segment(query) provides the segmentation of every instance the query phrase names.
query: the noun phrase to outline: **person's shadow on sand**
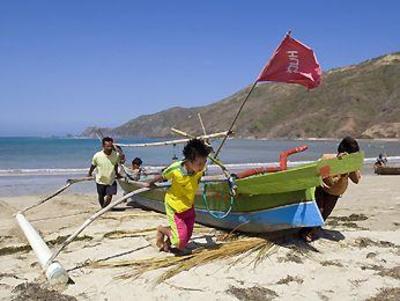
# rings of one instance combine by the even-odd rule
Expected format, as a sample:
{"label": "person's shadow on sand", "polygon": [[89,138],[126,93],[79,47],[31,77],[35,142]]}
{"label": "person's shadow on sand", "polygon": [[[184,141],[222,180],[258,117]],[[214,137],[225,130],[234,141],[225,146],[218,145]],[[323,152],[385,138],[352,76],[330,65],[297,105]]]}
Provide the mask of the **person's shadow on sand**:
{"label": "person's shadow on sand", "polygon": [[[264,237],[280,247],[294,249],[305,252],[309,251],[316,252],[321,252],[311,244],[305,241],[304,240],[298,230],[294,229],[292,230],[284,230],[268,235],[264,235]],[[336,242],[338,242],[345,239],[345,236],[341,232],[334,230],[323,229],[321,228],[315,233],[313,241],[324,239]]]}
{"label": "person's shadow on sand", "polygon": [[[184,250],[179,250],[175,248],[171,248],[170,252],[174,254],[176,256],[185,256],[193,254],[193,252],[199,251],[203,249],[217,249],[221,247],[223,245],[217,243],[211,238],[215,237],[211,235],[205,235],[201,236],[198,236],[193,238],[188,244],[185,248]],[[200,240],[198,239],[205,239],[206,241],[205,243],[196,241],[196,240]]]}
{"label": "person's shadow on sand", "polygon": [[324,239],[337,242],[341,241],[345,239],[345,236],[340,232],[336,230],[322,229],[320,229],[317,234],[317,239]]}
{"label": "person's shadow on sand", "polygon": [[[189,243],[186,248],[187,249],[191,251],[202,248],[209,249],[214,249],[219,247],[219,243],[218,245],[213,238],[215,236],[211,235],[201,235],[203,236],[199,236],[193,237],[193,238]],[[205,239],[205,242],[201,242],[197,241],[200,239]]]}

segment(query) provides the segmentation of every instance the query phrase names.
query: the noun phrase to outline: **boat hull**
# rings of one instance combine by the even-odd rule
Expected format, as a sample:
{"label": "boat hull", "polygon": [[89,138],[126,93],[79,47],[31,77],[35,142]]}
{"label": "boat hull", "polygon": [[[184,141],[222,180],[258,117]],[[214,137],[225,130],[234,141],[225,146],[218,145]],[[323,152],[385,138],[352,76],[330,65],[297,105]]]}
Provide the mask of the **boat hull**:
{"label": "boat hull", "polygon": [[375,169],[375,173],[379,175],[400,175],[400,167],[376,167]]}
{"label": "boat hull", "polygon": [[[230,230],[236,229],[237,231],[249,233],[263,233],[303,227],[316,227],[324,224],[322,217],[315,201],[307,201],[258,211],[246,212],[232,212],[223,219],[214,218],[206,209],[195,208],[196,216],[195,222],[203,225],[221,229]],[[132,205],[160,212],[165,213],[164,203],[163,202],[137,196],[132,198]],[[217,215],[225,213],[221,211],[212,211],[212,213]]]}
{"label": "boat hull", "polygon": [[[237,195],[232,203],[229,193],[229,188],[227,182],[201,184],[194,201],[194,205],[196,213],[196,222],[208,226],[230,230],[235,229],[243,232],[258,233],[270,232],[296,228],[322,226],[324,222],[316,204],[314,197],[315,187],[320,185],[323,177],[346,173],[360,169],[363,161],[363,153],[356,153],[340,158],[318,161],[295,168],[278,172],[255,175],[242,179],[237,180]],[[161,212],[164,212],[164,196],[167,188],[159,188],[132,198],[132,203],[138,206]],[[119,179],[119,184],[125,192],[130,192],[139,188],[136,184],[127,182]],[[214,216],[224,216],[229,211],[228,215],[222,219]]]}

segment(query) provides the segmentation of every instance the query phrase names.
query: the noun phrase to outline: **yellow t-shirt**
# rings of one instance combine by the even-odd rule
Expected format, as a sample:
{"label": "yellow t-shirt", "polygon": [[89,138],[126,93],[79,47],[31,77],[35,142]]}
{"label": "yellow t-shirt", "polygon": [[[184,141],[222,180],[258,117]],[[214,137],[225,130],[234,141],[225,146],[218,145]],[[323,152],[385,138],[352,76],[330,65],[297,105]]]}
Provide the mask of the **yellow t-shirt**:
{"label": "yellow t-shirt", "polygon": [[98,151],[93,157],[92,161],[92,165],[96,166],[96,183],[106,185],[111,185],[115,180],[115,165],[117,165],[120,159],[120,158],[117,152],[113,151],[110,155],[106,155],[103,151]]}
{"label": "yellow t-shirt", "polygon": [[184,166],[182,165],[184,161],[177,161],[172,164],[167,168],[164,171],[162,175],[164,179],[171,181],[171,186],[165,195],[165,202],[177,212],[180,213],[189,210],[193,206],[194,202],[195,194],[198,188],[200,180],[203,174],[203,171],[196,173],[192,174],[188,174]]}

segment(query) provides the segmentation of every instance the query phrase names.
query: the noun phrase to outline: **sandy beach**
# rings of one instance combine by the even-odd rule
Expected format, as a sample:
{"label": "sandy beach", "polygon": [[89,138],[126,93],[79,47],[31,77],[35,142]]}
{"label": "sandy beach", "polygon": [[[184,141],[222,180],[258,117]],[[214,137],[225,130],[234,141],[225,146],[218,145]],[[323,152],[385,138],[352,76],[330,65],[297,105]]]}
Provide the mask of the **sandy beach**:
{"label": "sandy beach", "polygon": [[[137,272],[146,270],[145,261],[133,266],[132,261],[151,258],[147,263],[165,259],[175,260],[173,256],[158,252],[154,244],[155,232],[153,228],[167,221],[162,214],[130,207],[123,211],[110,212],[89,227],[57,258],[68,271],[73,283],[64,288],[53,288],[49,287],[35,256],[17,225],[13,216],[16,212],[41,198],[37,195],[0,198],[0,259],[0,300],[231,300],[400,300],[400,192],[399,177],[393,176],[380,177],[369,175],[364,177],[359,185],[351,185],[345,195],[339,202],[324,228],[319,234],[320,238],[308,245],[292,235],[274,240],[265,247],[263,252],[257,251],[227,258],[220,258],[205,264],[199,264],[195,267],[160,282],[160,278],[174,266],[151,270],[142,274]],[[29,212],[26,216],[53,249],[78,227],[84,220],[98,209],[96,194],[66,193]],[[191,247],[198,251],[202,248],[215,249],[215,244],[220,244],[225,233],[199,225],[195,230]],[[249,239],[241,236],[231,240],[235,243]],[[122,261],[131,263],[125,266],[112,266]]]}

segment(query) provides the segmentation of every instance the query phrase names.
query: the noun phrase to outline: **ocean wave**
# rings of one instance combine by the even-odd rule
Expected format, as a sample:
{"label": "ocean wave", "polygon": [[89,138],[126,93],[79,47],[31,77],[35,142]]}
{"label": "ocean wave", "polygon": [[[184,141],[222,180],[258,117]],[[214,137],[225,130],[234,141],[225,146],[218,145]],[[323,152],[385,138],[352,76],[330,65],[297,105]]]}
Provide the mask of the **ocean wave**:
{"label": "ocean wave", "polygon": [[[47,176],[70,175],[83,175],[88,172],[88,168],[63,168],[53,169],[49,168],[37,169],[25,169],[18,168],[14,169],[0,169],[0,177],[9,176]],[[229,169],[254,168],[268,165],[278,165],[278,162],[266,162],[262,163],[250,163],[224,164]],[[312,162],[313,161],[289,161],[288,164],[289,167],[293,167]],[[388,163],[400,163],[400,156],[393,156],[388,158]],[[159,171],[166,166],[146,166],[145,168],[151,171]],[[373,164],[376,160],[376,158],[365,158],[364,161],[365,164]],[[209,165],[209,170],[219,169],[217,166]]]}
{"label": "ocean wave", "polygon": [[46,168],[42,169],[0,169],[0,177],[3,176],[30,176],[51,175],[73,175],[84,174],[88,172],[88,168],[63,168],[57,169]]}

